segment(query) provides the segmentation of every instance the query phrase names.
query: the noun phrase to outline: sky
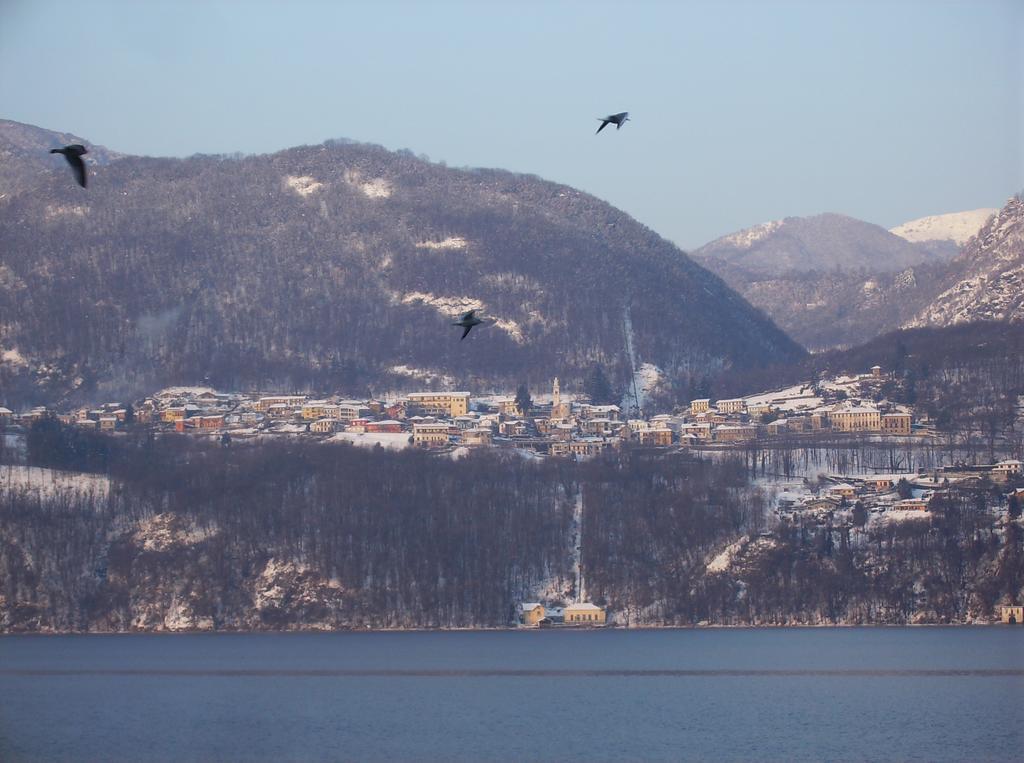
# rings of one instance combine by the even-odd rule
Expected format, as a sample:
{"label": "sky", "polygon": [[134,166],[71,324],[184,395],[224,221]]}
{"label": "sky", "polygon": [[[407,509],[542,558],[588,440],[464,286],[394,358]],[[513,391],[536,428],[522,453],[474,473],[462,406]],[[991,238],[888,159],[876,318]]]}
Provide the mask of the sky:
{"label": "sky", "polygon": [[[0,117],[77,135],[123,153],[180,157],[196,153],[264,153],[338,137],[409,150],[452,167],[499,167],[575,186],[619,207],[685,249],[694,248],[721,235],[780,217],[838,212],[889,227],[925,215],[1000,206],[1024,184],[1024,0],[973,0],[637,2],[403,2],[114,1],[0,0]],[[594,134],[599,116],[627,109],[632,118],[622,129]]]}

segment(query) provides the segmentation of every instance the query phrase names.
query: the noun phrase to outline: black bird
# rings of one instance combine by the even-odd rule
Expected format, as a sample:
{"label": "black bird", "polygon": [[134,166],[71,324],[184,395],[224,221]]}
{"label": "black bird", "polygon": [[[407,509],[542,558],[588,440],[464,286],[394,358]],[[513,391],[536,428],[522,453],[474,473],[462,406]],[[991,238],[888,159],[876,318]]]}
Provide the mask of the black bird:
{"label": "black bird", "polygon": [[474,326],[481,324],[485,321],[475,316],[476,309],[472,309],[465,313],[460,320],[451,324],[463,327],[464,331],[460,339],[460,341],[465,338]]}
{"label": "black bird", "polygon": [[602,122],[595,134],[599,133],[610,123],[615,124],[617,129],[621,129],[621,127],[625,122],[629,120],[628,116],[629,112],[622,112],[602,118],[597,118]]}
{"label": "black bird", "polygon": [[72,144],[63,148],[50,150],[51,154],[57,153],[62,154],[70,165],[74,173],[76,180],[81,187],[86,187],[86,172],[85,165],[81,157],[88,152],[86,148],[79,144]]}

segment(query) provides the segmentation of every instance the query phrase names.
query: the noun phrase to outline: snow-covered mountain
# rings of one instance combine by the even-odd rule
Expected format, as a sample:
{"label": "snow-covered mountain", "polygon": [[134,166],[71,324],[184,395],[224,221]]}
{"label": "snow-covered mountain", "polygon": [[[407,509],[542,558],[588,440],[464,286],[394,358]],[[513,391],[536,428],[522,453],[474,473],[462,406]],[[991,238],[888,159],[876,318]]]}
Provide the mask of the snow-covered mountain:
{"label": "snow-covered mountain", "polygon": [[707,267],[720,273],[722,268],[740,269],[760,275],[800,272],[846,271],[864,269],[871,271],[891,272],[936,259],[932,248],[911,242],[876,225],[840,214],[827,213],[808,217],[791,217],[758,225],[717,239],[694,251],[691,255]]}
{"label": "snow-covered mountain", "polygon": [[992,208],[984,208],[967,211],[923,217],[902,224],[890,229],[891,233],[912,242],[941,241],[952,241],[959,246],[966,244],[981,228],[990,217],[999,210]]}
{"label": "snow-covered mountain", "polygon": [[720,238],[693,252],[692,256],[721,277],[806,347],[815,350],[860,344],[881,333],[895,329],[924,309],[946,284],[944,276],[948,261],[957,255],[960,247],[951,240],[909,241],[876,225],[838,214],[823,214],[807,218],[791,217],[759,225]]}
{"label": "snow-covered mountain", "polygon": [[908,328],[926,326],[945,326],[980,320],[1008,321],[1017,322],[1024,321],[1024,202],[1020,196],[1010,199],[1005,206],[989,219],[951,264],[951,284],[914,318],[903,326]]}

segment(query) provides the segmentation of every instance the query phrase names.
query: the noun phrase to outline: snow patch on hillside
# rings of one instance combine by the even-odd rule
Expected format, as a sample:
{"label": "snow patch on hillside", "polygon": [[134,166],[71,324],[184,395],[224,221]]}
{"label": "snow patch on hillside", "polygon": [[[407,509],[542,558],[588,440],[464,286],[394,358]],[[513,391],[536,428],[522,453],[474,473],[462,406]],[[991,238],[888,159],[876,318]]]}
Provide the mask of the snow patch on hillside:
{"label": "snow patch on hillside", "polygon": [[23,355],[15,348],[0,351],[0,362],[14,366],[26,366],[27,362]]}
{"label": "snow patch on hillside", "polygon": [[378,445],[385,449],[392,450],[400,450],[410,447],[409,439],[411,435],[407,432],[392,432],[368,433],[340,432],[328,438],[328,442],[346,442],[353,445],[372,448]]}
{"label": "snow patch on hillside", "polygon": [[284,179],[285,184],[293,191],[302,197],[306,197],[322,189],[324,185],[311,176],[286,176]]}
{"label": "snow patch on hillside", "polygon": [[743,550],[749,542],[749,538],[745,536],[730,545],[713,557],[711,561],[706,564],[706,571],[710,574],[718,574],[726,572],[731,566],[734,560]]}
{"label": "snow patch on hillside", "polygon": [[364,180],[362,174],[355,170],[350,170],[345,173],[344,178],[347,183],[360,191],[369,198],[387,198],[391,196],[393,192],[392,184],[383,178],[372,178],[368,180]]}
{"label": "snow patch on hillside", "polygon": [[15,465],[1,465],[0,470],[0,490],[25,490],[43,497],[48,497],[67,492],[87,494],[91,493],[103,496],[107,495],[110,487],[110,480],[103,475]]}
{"label": "snow patch on hillside", "polygon": [[46,219],[52,219],[62,217],[84,217],[88,210],[87,207],[80,205],[48,205],[45,210]]}
{"label": "snow patch on hillside", "polygon": [[161,513],[147,519],[139,520],[132,539],[146,551],[162,552],[182,547],[190,547],[218,534],[219,529],[214,526],[200,526],[178,515],[167,513]]}
{"label": "snow patch on hillside", "polygon": [[482,300],[466,296],[441,296],[426,292],[413,291],[401,294],[398,299],[403,304],[409,304],[422,303],[453,315],[471,310],[482,310],[484,304]]}
{"label": "snow patch on hillside", "polygon": [[196,397],[203,394],[213,394],[217,392],[214,388],[206,386],[172,386],[163,389],[154,394],[154,397],[163,399],[181,397]]}
{"label": "snow patch on hillside", "polygon": [[738,248],[745,249],[750,248],[758,241],[770,235],[775,231],[782,226],[784,221],[780,220],[776,220],[760,224],[720,238],[714,243],[719,244],[728,244]]}
{"label": "snow patch on hillside", "polygon": [[391,373],[404,376],[408,376],[429,384],[436,381],[449,388],[453,387],[455,383],[455,378],[449,375],[426,369],[411,367],[403,364],[391,365],[388,369]]}
{"label": "snow patch on hillside", "polygon": [[951,240],[961,246],[977,233],[989,218],[999,210],[991,208],[983,208],[969,211],[922,217],[902,224],[889,230],[893,234],[912,242],[918,242],[938,240]]}
{"label": "snow patch on hillside", "polygon": [[422,241],[415,244],[415,248],[435,250],[458,249],[466,249],[468,241],[462,237],[448,237],[440,241]]}
{"label": "snow patch on hillside", "polygon": [[629,412],[635,407],[638,411],[644,410],[648,395],[660,385],[664,377],[662,370],[653,364],[644,362],[639,366],[633,376],[633,380],[625,392],[620,408],[624,411]]}
{"label": "snow patch on hillside", "polygon": [[634,341],[634,334],[630,312],[627,307],[624,313],[623,320],[626,351],[633,371],[631,384],[627,386],[619,407],[629,415],[639,414],[644,409],[647,395],[661,383],[663,376],[661,369],[650,363],[637,363]]}
{"label": "snow patch on hillside", "polygon": [[[432,294],[428,292],[407,292],[398,296],[398,301],[404,304],[413,304],[420,303],[433,307],[439,311],[454,317],[470,310],[484,311],[485,303],[481,300],[466,296],[441,296]],[[485,316],[485,326],[489,323],[506,332],[516,343],[523,343],[525,339],[520,324],[512,319]]]}

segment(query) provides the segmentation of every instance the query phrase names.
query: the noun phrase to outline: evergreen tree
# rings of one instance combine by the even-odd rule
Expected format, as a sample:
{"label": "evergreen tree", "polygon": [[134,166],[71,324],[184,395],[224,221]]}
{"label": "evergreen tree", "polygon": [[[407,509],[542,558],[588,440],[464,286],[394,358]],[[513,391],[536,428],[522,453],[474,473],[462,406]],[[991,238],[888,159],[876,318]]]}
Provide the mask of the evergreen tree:
{"label": "evergreen tree", "polygon": [[901,478],[896,485],[897,493],[901,499],[908,499],[913,497],[913,491],[911,486],[905,478]]}
{"label": "evergreen tree", "polygon": [[618,398],[612,388],[600,364],[595,364],[588,375],[584,383],[584,391],[589,397],[592,404],[599,405],[614,404]]}
{"label": "evergreen tree", "polygon": [[524,418],[528,416],[533,404],[527,385],[522,382],[518,387],[515,398],[516,406],[520,414]]}

